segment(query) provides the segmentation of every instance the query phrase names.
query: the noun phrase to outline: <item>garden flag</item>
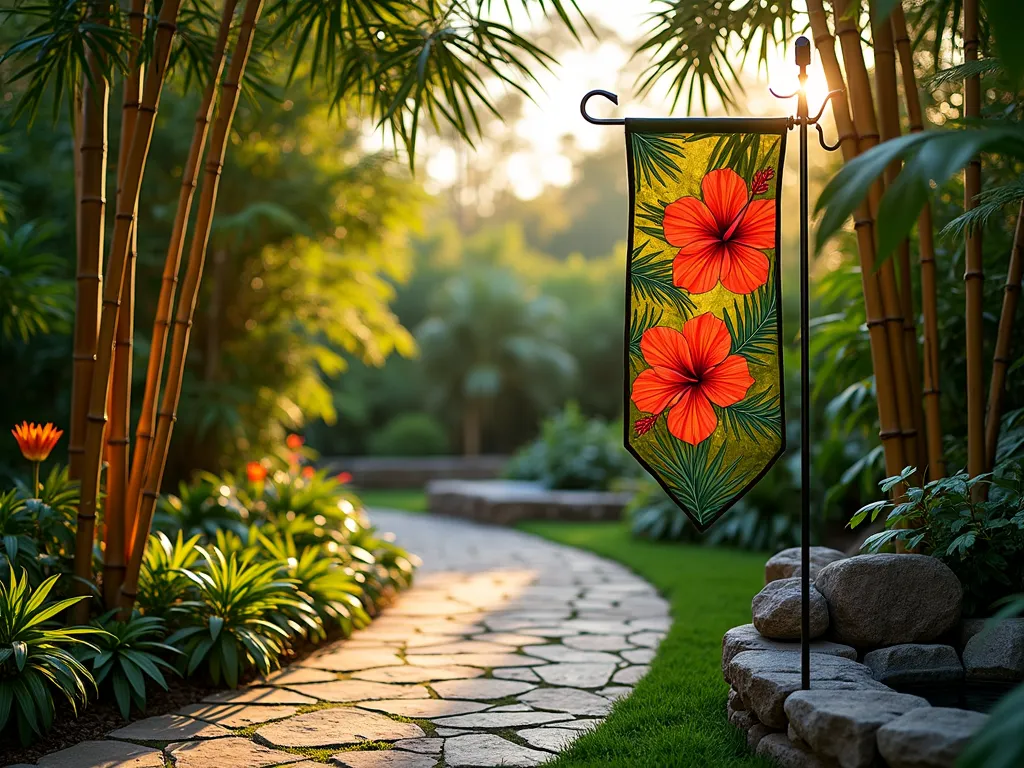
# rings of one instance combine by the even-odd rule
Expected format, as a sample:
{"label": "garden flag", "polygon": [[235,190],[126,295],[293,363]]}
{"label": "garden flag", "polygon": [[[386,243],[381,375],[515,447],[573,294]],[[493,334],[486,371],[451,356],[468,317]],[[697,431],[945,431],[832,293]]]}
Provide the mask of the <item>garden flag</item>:
{"label": "garden flag", "polygon": [[764,475],[785,450],[780,284],[778,257],[782,162],[788,119],[626,119],[626,136],[631,215],[627,267],[625,438],[627,448],[703,532]]}

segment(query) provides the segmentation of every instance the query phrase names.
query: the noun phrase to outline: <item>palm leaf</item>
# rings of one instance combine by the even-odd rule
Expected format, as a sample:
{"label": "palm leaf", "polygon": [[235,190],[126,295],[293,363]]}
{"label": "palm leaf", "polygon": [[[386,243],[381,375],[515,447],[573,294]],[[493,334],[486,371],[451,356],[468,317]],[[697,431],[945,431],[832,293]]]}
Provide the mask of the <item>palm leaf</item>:
{"label": "palm leaf", "polygon": [[630,269],[630,282],[631,290],[638,301],[674,304],[685,317],[692,316],[696,306],[688,294],[675,286],[672,277],[672,260],[663,258],[665,251],[643,252],[647,244],[634,248],[631,256]]}
{"label": "palm leaf", "polygon": [[663,312],[657,307],[650,305],[646,305],[640,314],[634,309],[630,325],[630,334],[629,351],[631,356],[642,362],[643,356],[640,348],[640,344],[643,334],[649,329],[659,324],[663,316]]}
{"label": "palm leaf", "polygon": [[661,135],[636,133],[632,135],[632,145],[634,161],[639,172],[637,176],[638,186],[641,179],[650,187],[652,178],[662,185],[666,183],[661,173],[670,176],[681,171],[676,159],[685,159],[682,149],[672,140],[682,138],[677,134],[665,134]]}
{"label": "palm leaf", "polygon": [[753,440],[764,438],[781,438],[781,412],[779,394],[772,394],[770,390],[765,390],[728,407],[722,408],[716,406],[715,409],[721,423],[737,436],[745,436]]}
{"label": "palm leaf", "polygon": [[665,241],[663,222],[665,211],[668,203],[659,199],[656,204],[645,202],[638,202],[635,208],[635,219],[650,222],[650,226],[637,224],[636,229],[658,240]]}
{"label": "palm leaf", "polygon": [[723,319],[733,340],[732,353],[745,357],[750,364],[766,365],[771,361],[763,357],[769,357],[776,351],[778,338],[775,289],[770,280],[755,292],[743,296],[741,305],[739,301],[734,301],[733,313],[723,312]]}

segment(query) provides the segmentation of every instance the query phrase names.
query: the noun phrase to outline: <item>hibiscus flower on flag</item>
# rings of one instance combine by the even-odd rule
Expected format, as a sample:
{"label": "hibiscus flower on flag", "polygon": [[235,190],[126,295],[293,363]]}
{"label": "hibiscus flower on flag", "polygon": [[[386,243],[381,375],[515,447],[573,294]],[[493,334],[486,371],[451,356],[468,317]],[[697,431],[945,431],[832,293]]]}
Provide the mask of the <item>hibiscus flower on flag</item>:
{"label": "hibiscus flower on flag", "polygon": [[724,168],[707,173],[701,182],[702,200],[692,196],[683,197],[666,206],[663,225],[666,242],[680,249],[673,263],[673,283],[693,294],[701,294],[712,290],[720,282],[728,290],[737,294],[748,294],[765,284],[769,275],[769,259],[763,251],[775,248],[776,230],[775,199],[753,199],[767,192],[775,171],[770,168],[757,172],[749,190],[743,178],[732,169]]}
{"label": "hibiscus flower on flag", "polygon": [[705,313],[685,322],[681,332],[664,326],[656,326],[645,331],[639,344],[644,359],[651,367],[641,372],[633,382],[631,397],[639,410],[650,415],[637,420],[635,427],[638,436],[650,430],[659,414],[668,411],[667,428],[673,436],[694,446],[709,437],[717,427],[718,419],[713,406],[728,407],[742,400],[754,382],[744,357],[730,353],[732,339],[724,322],[711,313]]}

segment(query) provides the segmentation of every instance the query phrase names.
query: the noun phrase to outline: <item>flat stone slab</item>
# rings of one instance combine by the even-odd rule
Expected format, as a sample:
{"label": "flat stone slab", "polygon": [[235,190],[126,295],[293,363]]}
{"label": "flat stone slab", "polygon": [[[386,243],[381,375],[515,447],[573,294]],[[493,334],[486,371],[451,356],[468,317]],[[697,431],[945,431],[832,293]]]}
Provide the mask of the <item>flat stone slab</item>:
{"label": "flat stone slab", "polygon": [[342,746],[356,744],[366,741],[394,741],[400,739],[421,737],[425,735],[422,729],[415,724],[398,722],[382,715],[350,707],[338,707],[305,713],[281,722],[272,723],[258,729],[257,734],[263,739],[276,746],[293,748]]}
{"label": "flat stone slab", "polygon": [[527,647],[523,649],[525,654],[550,661],[555,662],[582,663],[589,662],[601,662],[618,663],[621,659],[614,654],[602,651],[589,651],[576,649],[560,644],[548,644]]}
{"label": "flat stone slab", "polygon": [[368,750],[344,752],[331,756],[332,763],[350,768],[434,768],[437,762],[437,757],[411,752],[395,750]]}
{"label": "flat stone slab", "polygon": [[863,663],[870,668],[875,679],[887,685],[894,686],[909,684],[938,684],[955,682],[964,678],[964,670],[956,651],[952,646],[944,645],[901,644],[869,652],[864,655]]}
{"label": "flat stone slab", "polygon": [[42,768],[164,768],[164,759],[161,750],[123,742],[91,740],[82,742],[69,748],[43,756],[36,764]]}
{"label": "flat stone slab", "polygon": [[351,676],[357,679],[380,682],[395,683],[423,683],[427,682],[480,677],[485,673],[482,668],[456,665],[434,667],[402,665],[398,666],[378,668],[356,673]]}
{"label": "flat stone slab", "polygon": [[576,715],[597,716],[607,715],[611,708],[611,702],[606,698],[587,691],[572,688],[540,688],[517,697],[520,701],[536,709],[568,713]]}
{"label": "flat stone slab", "polygon": [[546,643],[546,639],[525,634],[521,634],[498,632],[487,632],[475,635],[472,639],[516,647],[538,644]]}
{"label": "flat stone slab", "polygon": [[173,759],[175,768],[210,768],[214,766],[221,768],[258,768],[297,763],[302,760],[302,756],[268,748],[245,738],[232,737],[217,740],[195,741],[171,745],[168,749],[168,753]]}
{"label": "flat stone slab", "polygon": [[616,665],[609,663],[560,663],[547,665],[536,669],[537,674],[547,683],[553,685],[586,688],[599,688],[606,685],[616,670]]}
{"label": "flat stone slab", "polygon": [[649,670],[649,665],[636,665],[626,667],[617,671],[612,677],[612,682],[619,684],[633,685],[639,681]]}
{"label": "flat stone slab", "polygon": [[440,682],[432,684],[433,690],[443,699],[495,700],[517,695],[532,690],[535,686],[529,683],[512,680],[492,679],[457,680]]}
{"label": "flat stone slab", "polygon": [[540,681],[540,678],[534,670],[530,668],[494,668],[491,672],[493,678],[521,681]]}
{"label": "flat stone slab", "polygon": [[930,707],[910,711],[880,727],[877,733],[877,742],[880,753],[891,768],[954,768],[957,758],[978,729],[984,725],[989,716],[982,713],[952,708]]}
{"label": "flat stone slab", "polygon": [[920,697],[888,691],[830,690],[796,691],[786,699],[785,708],[791,729],[817,754],[836,759],[843,768],[868,768],[875,763],[878,752],[876,746],[876,733],[881,726],[912,710],[930,707],[928,701]]}
{"label": "flat stone slab", "polygon": [[580,650],[616,652],[625,651],[636,648],[627,641],[625,635],[584,635],[565,637],[562,641],[563,645]]}
{"label": "flat stone slab", "polygon": [[444,655],[468,653],[513,653],[517,647],[493,642],[471,640],[451,641],[451,638],[446,638],[449,642],[434,645],[420,646],[415,646],[415,653],[419,655]]}
{"label": "flat stone slab", "polygon": [[542,659],[511,653],[469,653],[450,655],[423,655],[418,653],[406,657],[407,663],[411,665],[429,667],[460,665],[483,668],[502,667],[530,666],[539,665],[545,663]]}
{"label": "flat stone slab", "polygon": [[539,765],[552,757],[550,752],[534,750],[515,744],[495,735],[487,734],[470,734],[448,738],[445,743],[444,750],[445,764],[451,768],[477,768],[495,766],[501,766],[509,768],[527,768]]}
{"label": "flat stone slab", "polygon": [[525,729],[517,731],[517,735],[522,738],[533,747],[554,752],[559,752],[567,747],[582,735],[580,731],[570,729],[550,727],[552,728],[541,728]]}
{"label": "flat stone slab", "polygon": [[229,728],[243,728],[294,715],[298,711],[298,706],[278,706],[235,704],[194,704],[178,710],[177,714],[202,720]]}
{"label": "flat stone slab", "polygon": [[963,651],[963,660],[968,678],[977,679],[1012,681],[1024,681],[1024,618],[1003,619],[993,628],[986,627],[969,639]]}
{"label": "flat stone slab", "polygon": [[230,735],[230,731],[222,727],[180,715],[167,714],[147,718],[133,722],[110,733],[110,737],[140,741],[172,742],[195,739],[207,739]]}
{"label": "flat stone slab", "polygon": [[550,490],[537,483],[506,480],[436,480],[427,484],[428,509],[433,514],[457,517],[499,525],[513,525],[522,520],[532,519],[577,520],[619,520],[631,498],[630,493],[601,491],[572,491]]}
{"label": "flat stone slab", "polygon": [[[731,628],[723,637],[722,652],[722,664],[723,674],[728,682],[728,665],[737,654],[747,651],[782,651],[800,653],[800,642],[776,641],[765,638],[759,634],[752,623]],[[853,647],[832,642],[819,640],[811,643],[811,653],[840,656],[855,661],[858,653]]]}
{"label": "flat stone slab", "polygon": [[267,676],[258,678],[250,685],[255,686],[286,686],[298,684],[322,682],[336,680],[337,675],[325,670],[295,666],[291,666],[274,672]]}
{"label": "flat stone slab", "polygon": [[544,712],[481,712],[477,713],[439,719],[433,721],[439,726],[461,728],[472,728],[489,729],[521,727],[571,719],[569,715]]}
{"label": "flat stone slab", "polygon": [[756,752],[758,756],[765,757],[786,768],[833,768],[834,762],[824,760],[813,753],[802,749],[792,743],[786,733],[774,733],[765,736],[757,743]]}
{"label": "flat stone slab", "polygon": [[242,689],[221,691],[204,697],[203,701],[207,703],[281,705],[308,705],[316,703],[316,699],[296,692],[279,688],[267,687],[252,687]]}
{"label": "flat stone slab", "polygon": [[300,666],[335,672],[349,672],[360,671],[376,667],[385,667],[403,663],[401,659],[392,649],[354,649],[348,650],[343,647],[340,651],[312,656],[296,663]]}
{"label": "flat stone slab", "polygon": [[362,702],[359,706],[363,708],[415,719],[426,719],[466,714],[481,711],[488,708],[489,704],[479,702],[430,698],[414,700],[387,700]]}
{"label": "flat stone slab", "polygon": [[351,679],[349,680],[335,680],[331,682],[296,685],[291,688],[305,695],[323,701],[338,703],[346,703],[380,699],[425,699],[430,697],[428,690],[422,685],[383,683]]}
{"label": "flat stone slab", "polygon": [[425,737],[426,738],[407,739],[396,741],[394,745],[396,749],[406,750],[426,754],[440,754],[443,746],[443,739],[439,738],[435,738]]}

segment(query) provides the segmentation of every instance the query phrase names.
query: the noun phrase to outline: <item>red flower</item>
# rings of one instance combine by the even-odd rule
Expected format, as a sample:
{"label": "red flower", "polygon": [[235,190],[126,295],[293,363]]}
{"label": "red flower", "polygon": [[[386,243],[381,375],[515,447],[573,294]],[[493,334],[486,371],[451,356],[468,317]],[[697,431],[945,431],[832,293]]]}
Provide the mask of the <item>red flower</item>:
{"label": "red flower", "polygon": [[315,473],[315,469],[311,466],[307,466],[302,469],[302,477],[308,479],[313,477]]}
{"label": "red flower", "polygon": [[289,434],[286,439],[286,446],[293,451],[298,451],[304,444],[304,438],[297,434]]}
{"label": "red flower", "polygon": [[249,481],[255,483],[263,481],[267,476],[267,469],[259,462],[251,461],[246,464],[246,471]]}
{"label": "red flower", "polygon": [[25,459],[31,462],[40,462],[45,461],[64,432],[55,428],[53,424],[38,425],[34,423],[23,422],[15,426],[12,432]]}
{"label": "red flower", "polygon": [[771,199],[752,200],[759,190],[767,191],[767,176],[763,171],[756,180],[755,191],[749,194],[745,181],[732,169],[721,169],[707,173],[701,183],[703,202],[695,197],[684,197],[666,206],[663,224],[666,241],[680,249],[673,263],[673,282],[693,294],[707,293],[720,282],[729,291],[739,294],[750,293],[767,282],[769,271],[768,257],[761,251],[775,247],[776,222],[775,217],[776,202]]}
{"label": "red flower", "polygon": [[717,418],[712,404],[723,408],[743,400],[754,380],[750,375],[746,359],[739,355],[730,355],[731,339],[724,322],[709,312],[685,322],[681,332],[660,325],[644,332],[640,344],[643,357],[651,367],[640,373],[633,382],[631,398],[640,411],[657,415],[668,409],[667,427],[672,435],[692,445],[696,445],[710,436],[717,426]]}
{"label": "red flower", "polygon": [[352,474],[346,471],[343,471],[336,475],[336,480],[341,484],[346,484],[352,481],[353,477]]}

